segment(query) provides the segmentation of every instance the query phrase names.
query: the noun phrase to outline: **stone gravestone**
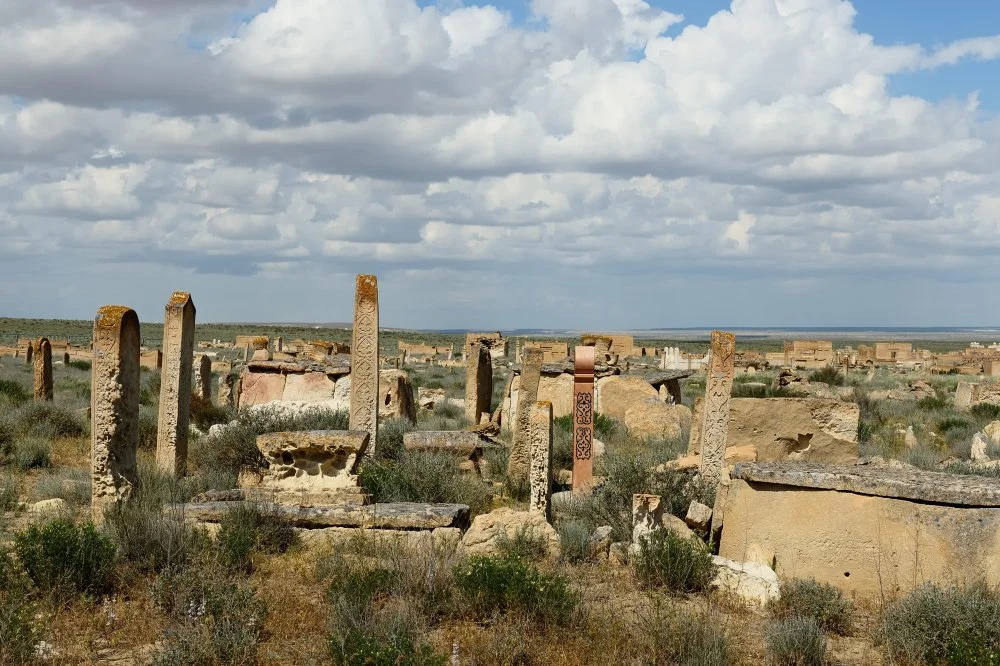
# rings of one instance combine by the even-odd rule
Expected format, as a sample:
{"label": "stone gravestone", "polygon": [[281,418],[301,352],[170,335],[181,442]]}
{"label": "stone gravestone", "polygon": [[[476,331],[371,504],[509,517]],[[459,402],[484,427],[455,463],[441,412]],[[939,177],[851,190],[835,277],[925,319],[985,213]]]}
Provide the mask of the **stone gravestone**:
{"label": "stone gravestone", "polygon": [[205,403],[211,403],[212,369],[212,362],[210,357],[206,355],[202,355],[199,360],[198,379],[199,379],[200,397]]}
{"label": "stone gravestone", "polygon": [[71,361],[71,357],[69,353],[70,352],[65,352],[63,358],[63,362],[64,366],[68,366],[69,365]]}
{"label": "stone gravestone", "polygon": [[221,406],[237,407],[238,403],[238,388],[239,382],[237,377],[233,372],[228,372],[221,375],[219,380],[218,401]]}
{"label": "stone gravestone", "polygon": [[530,469],[529,476],[529,511],[543,515],[547,521],[551,522],[551,510],[552,476],[551,472],[553,419],[552,402],[537,402],[532,406],[529,422]]}
{"label": "stone gravestone", "polygon": [[537,401],[543,355],[542,350],[537,348],[524,348],[522,355],[522,363],[514,427],[513,442],[508,464],[508,475],[511,480],[523,482],[527,480],[529,471],[529,436],[531,408]]}
{"label": "stone gravestone", "polygon": [[35,401],[53,401],[52,355],[50,342],[47,338],[41,337],[30,346],[34,346],[33,357],[34,397]]}
{"label": "stone gravestone", "polygon": [[137,487],[138,479],[136,464],[140,383],[140,331],[138,318],[134,310],[123,306],[105,306],[100,308],[95,319],[93,338],[92,401],[91,407],[92,515],[95,522],[102,522],[105,509],[112,505],[129,499]]}
{"label": "stone gravestone", "polygon": [[25,363],[29,365],[33,363],[33,344],[28,344],[26,348],[25,355]]}
{"label": "stone gravestone", "polygon": [[158,468],[168,475],[181,476],[185,473],[191,408],[192,380],[196,309],[189,293],[174,291],[165,308],[163,343],[163,358],[158,419],[156,458]]}
{"label": "stone gravestone", "polygon": [[351,430],[361,430],[369,433],[368,453],[374,455],[377,444],[379,384],[379,344],[378,295],[377,278],[373,275],[358,275],[356,279],[356,291],[351,353],[351,380],[349,426]]}
{"label": "stone gravestone", "polygon": [[488,349],[483,344],[473,344],[466,365],[465,415],[472,425],[479,424],[482,413],[491,413],[492,384],[493,380],[492,359]]}
{"label": "stone gravestone", "polygon": [[588,346],[577,346],[575,350],[575,371],[573,405],[572,455],[573,459],[572,488],[575,493],[590,493],[593,477],[594,396],[594,382],[595,348]]}
{"label": "stone gravestone", "polygon": [[735,336],[730,332],[712,331],[709,365],[707,369],[705,398],[703,404],[704,419],[702,428],[700,472],[701,478],[715,485],[721,477],[727,444],[735,355]]}

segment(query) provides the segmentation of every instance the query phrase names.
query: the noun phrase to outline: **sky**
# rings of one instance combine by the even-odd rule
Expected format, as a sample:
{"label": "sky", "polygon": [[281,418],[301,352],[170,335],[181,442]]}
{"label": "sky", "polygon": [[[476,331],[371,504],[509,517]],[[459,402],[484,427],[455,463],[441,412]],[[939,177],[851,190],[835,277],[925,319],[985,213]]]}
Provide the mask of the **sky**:
{"label": "sky", "polygon": [[444,0],[6,0],[0,4],[0,317],[92,318],[102,304],[129,304],[145,322],[159,320],[172,290],[191,291],[200,321],[349,322],[356,273],[379,276],[381,325],[406,328],[559,328],[615,330],[701,326],[995,326],[1000,320],[1000,3],[992,0],[675,0],[498,0],[493,4]]}

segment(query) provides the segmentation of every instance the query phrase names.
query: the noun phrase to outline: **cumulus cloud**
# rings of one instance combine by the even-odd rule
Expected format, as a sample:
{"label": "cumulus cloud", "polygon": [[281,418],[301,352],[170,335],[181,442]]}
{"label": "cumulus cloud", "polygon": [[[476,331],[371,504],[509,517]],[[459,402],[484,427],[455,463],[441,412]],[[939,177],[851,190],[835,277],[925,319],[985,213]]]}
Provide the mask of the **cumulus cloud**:
{"label": "cumulus cloud", "polygon": [[[136,297],[151,316],[160,310],[164,291],[187,284],[200,288],[199,311],[214,319],[347,319],[351,272],[377,272],[399,326],[635,326],[776,323],[938,323],[960,303],[942,285],[973,281],[980,293],[996,293],[1000,277],[987,258],[999,252],[1000,120],[975,94],[987,81],[932,99],[900,90],[898,75],[1000,59],[1000,35],[969,35],[947,44],[886,43],[857,29],[857,9],[847,0],[736,0],[699,25],[664,3],[630,0],[525,0],[526,20],[482,2],[419,4],[414,0],[184,0],[169,6],[150,0],[16,0],[0,7],[0,224],[4,278],[11,280],[58,250],[61,269],[110,291],[100,302]],[[65,296],[73,312],[29,311],[21,294],[0,289],[0,305],[13,314],[89,317],[92,303]],[[243,280],[265,281],[281,300],[273,315],[231,295]],[[826,312],[799,301],[811,293],[853,309],[849,321],[807,319]],[[926,281],[926,314],[883,304],[909,294],[917,276]],[[707,295],[726,288],[744,296],[719,316]],[[318,314],[312,296],[346,295],[329,314]],[[964,322],[988,320],[981,296]],[[125,281],[106,278],[118,264],[131,275]],[[330,294],[296,285],[330,283]],[[793,301],[799,322],[781,316]],[[50,286],[41,278],[28,286],[43,293]]]}

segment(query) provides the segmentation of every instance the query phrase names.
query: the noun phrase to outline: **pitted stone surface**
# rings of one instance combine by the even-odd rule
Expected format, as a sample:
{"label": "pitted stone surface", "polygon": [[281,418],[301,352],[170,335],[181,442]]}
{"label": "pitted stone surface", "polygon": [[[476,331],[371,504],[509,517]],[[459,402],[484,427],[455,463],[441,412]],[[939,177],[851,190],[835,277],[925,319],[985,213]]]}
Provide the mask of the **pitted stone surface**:
{"label": "pitted stone surface", "polygon": [[377,278],[373,275],[358,275],[356,279],[356,288],[351,349],[352,381],[351,385],[349,418],[351,430],[366,430],[370,436],[370,447],[373,454],[377,440],[379,401],[379,318]]}
{"label": "pitted stone surface", "polygon": [[327,431],[286,432],[270,433],[258,436],[257,447],[270,466],[261,486],[286,489],[333,490],[357,486],[356,468],[369,443],[369,434],[364,431]]}
{"label": "pitted stone surface", "polygon": [[975,507],[1000,507],[1000,479],[973,475],[963,475],[910,469],[876,468],[868,466],[840,466],[793,462],[778,463],[741,463],[734,468],[733,477],[747,481],[785,486],[843,491],[865,495],[913,500],[920,502]]}
{"label": "pitted stone surface", "polygon": [[[377,529],[432,529],[442,527],[462,527],[468,523],[469,505],[454,504],[385,503],[362,506],[348,505],[313,507],[274,505],[269,508],[298,527],[312,528],[335,527],[361,527]],[[218,522],[239,502],[208,502],[198,504],[189,504],[166,507],[166,510],[182,510],[188,519],[205,522]]]}
{"label": "pitted stone surface", "polygon": [[405,433],[403,439],[404,448],[408,450],[451,453],[457,456],[469,458],[482,449],[483,442],[476,433],[465,431],[416,431]]}
{"label": "pitted stone surface", "polygon": [[191,405],[196,309],[190,295],[185,292],[174,292],[165,308],[163,342],[163,356],[158,417],[156,459],[159,470],[171,475],[183,475],[186,465]]}

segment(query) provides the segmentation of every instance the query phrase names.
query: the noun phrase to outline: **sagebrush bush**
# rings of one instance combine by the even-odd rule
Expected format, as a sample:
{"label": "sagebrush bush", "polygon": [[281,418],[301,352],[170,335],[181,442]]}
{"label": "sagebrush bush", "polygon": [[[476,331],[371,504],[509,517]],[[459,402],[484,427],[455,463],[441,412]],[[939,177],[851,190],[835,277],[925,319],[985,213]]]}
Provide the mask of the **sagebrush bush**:
{"label": "sagebrush bush", "polygon": [[969,413],[981,422],[987,423],[996,420],[1000,420],[1000,405],[988,403],[978,403],[970,408]]}
{"label": "sagebrush bush", "polygon": [[794,615],[785,619],[775,620],[768,625],[765,638],[769,662],[775,666],[822,666],[827,663],[827,640],[821,629],[813,619],[799,615]]}
{"label": "sagebrush bush", "polygon": [[376,457],[380,460],[396,460],[404,453],[404,434],[413,430],[415,426],[405,419],[391,418],[380,422],[377,435]]}
{"label": "sagebrush bush", "polygon": [[83,371],[89,372],[91,369],[91,362],[83,360],[71,360],[68,367]]}
{"label": "sagebrush bush", "polygon": [[33,525],[25,531],[15,535],[15,549],[19,559],[32,583],[41,590],[65,592],[71,590],[97,596],[103,595],[112,589],[115,557],[116,553],[114,543],[98,531],[91,522],[78,527],[70,519],[58,518],[40,525]]}
{"label": "sagebrush bush", "polygon": [[666,664],[677,664],[687,666],[726,666],[730,663],[731,651],[723,617],[717,612],[710,609],[701,611],[677,608],[666,609],[656,604],[651,615],[641,617],[641,625],[648,628],[646,632],[649,660],[645,663]]}
{"label": "sagebrush bush", "polygon": [[9,418],[12,423],[14,432],[18,437],[27,437],[32,436],[53,439],[64,437],[79,437],[85,434],[85,427],[76,414],[65,407],[51,402],[27,402],[10,414]]}
{"label": "sagebrush bush", "polygon": [[3,574],[4,560],[10,559],[5,555],[0,555],[0,664],[15,666],[34,664],[38,662],[35,651],[36,646],[43,636],[43,631],[37,620],[37,606],[19,585],[27,585],[21,581],[8,581],[11,585],[4,585]]}
{"label": "sagebrush bush", "polygon": [[522,526],[517,528],[511,533],[502,530],[497,536],[496,545],[498,552],[503,556],[510,558],[519,558],[527,560],[539,560],[545,557],[547,553],[547,536],[543,533],[538,533],[530,526]]}
{"label": "sagebrush bush", "polygon": [[782,583],[780,589],[780,599],[769,604],[771,616],[781,620],[799,614],[813,619],[821,629],[842,635],[846,634],[851,628],[852,603],[845,598],[840,590],[830,585],[809,579],[791,579]]}
{"label": "sagebrush bush", "polygon": [[843,372],[835,366],[829,365],[810,373],[809,378],[810,382],[824,383],[830,386],[843,386],[845,382],[845,378]]}
{"label": "sagebrush bush", "polygon": [[91,499],[91,476],[88,470],[80,469],[56,469],[36,480],[32,497],[37,501],[56,498],[62,499],[72,506],[81,507],[88,505]]}
{"label": "sagebrush bush", "polygon": [[32,394],[30,390],[19,382],[11,380],[0,380],[0,395],[5,396],[12,404],[17,405],[27,402],[32,399]]}
{"label": "sagebrush bush", "polygon": [[19,490],[19,483],[17,478],[5,472],[0,474],[0,512],[15,510],[18,506]]}
{"label": "sagebrush bush", "polygon": [[155,451],[157,444],[158,422],[158,411],[156,407],[143,405],[139,407],[138,420],[138,449],[148,451]]}
{"label": "sagebrush bush", "polygon": [[51,442],[47,439],[35,436],[30,436],[14,442],[10,452],[7,456],[0,456],[0,464],[8,464],[20,470],[38,469],[50,467],[51,463]]}
{"label": "sagebrush bush", "polygon": [[209,400],[204,400],[198,393],[192,394],[191,405],[191,424],[198,428],[201,432],[207,432],[211,426],[215,425],[228,423],[236,417],[236,413],[233,408],[225,406],[217,406]]}
{"label": "sagebrush bush", "polygon": [[965,587],[940,588],[932,585],[924,586],[891,603],[884,609],[881,624],[881,636],[893,659],[904,664],[1000,664],[1000,592],[995,588],[982,583]]}
{"label": "sagebrush bush", "polygon": [[140,390],[139,401],[141,406],[155,406],[158,402],[159,396],[161,389],[161,372],[156,370],[149,370],[142,366],[142,375],[140,381]]}
{"label": "sagebrush bush", "polygon": [[329,640],[329,649],[333,663],[338,666],[445,666],[449,661],[448,656],[435,653],[432,647],[418,636],[416,632],[402,622],[397,622],[395,627],[389,629],[381,627],[376,631],[349,628],[331,633]]}
{"label": "sagebrush bush", "polygon": [[405,451],[395,460],[369,460],[364,463],[360,472],[360,484],[366,493],[371,494],[373,502],[408,502],[455,503],[468,505],[473,516],[488,510],[490,506],[492,497],[490,490],[478,477],[459,471],[457,459],[453,455],[414,451]]}
{"label": "sagebrush bush", "polygon": [[650,534],[639,540],[639,550],[633,561],[635,572],[639,583],[645,588],[662,587],[675,592],[697,592],[706,589],[714,576],[715,566],[712,561],[710,552],[703,543],[692,538],[684,538],[667,529],[663,529]]}
{"label": "sagebrush bush", "polygon": [[589,560],[591,556],[591,541],[592,530],[586,522],[578,520],[571,519],[558,522],[556,528],[560,538],[560,557],[563,561],[576,564]]}
{"label": "sagebrush bush", "polygon": [[228,566],[239,569],[250,570],[252,565],[251,558],[254,552],[260,552],[274,554],[283,553],[297,541],[297,535],[289,521],[267,507],[251,503],[243,503],[227,511],[220,521],[220,527],[216,540],[221,560]]}
{"label": "sagebrush bush", "polygon": [[542,624],[564,626],[570,624],[580,600],[578,595],[570,589],[567,579],[556,574],[543,573],[527,561],[514,557],[477,557],[470,559],[455,570],[456,585],[473,615],[481,619],[489,619],[498,613],[503,614],[512,612],[531,617]]}

